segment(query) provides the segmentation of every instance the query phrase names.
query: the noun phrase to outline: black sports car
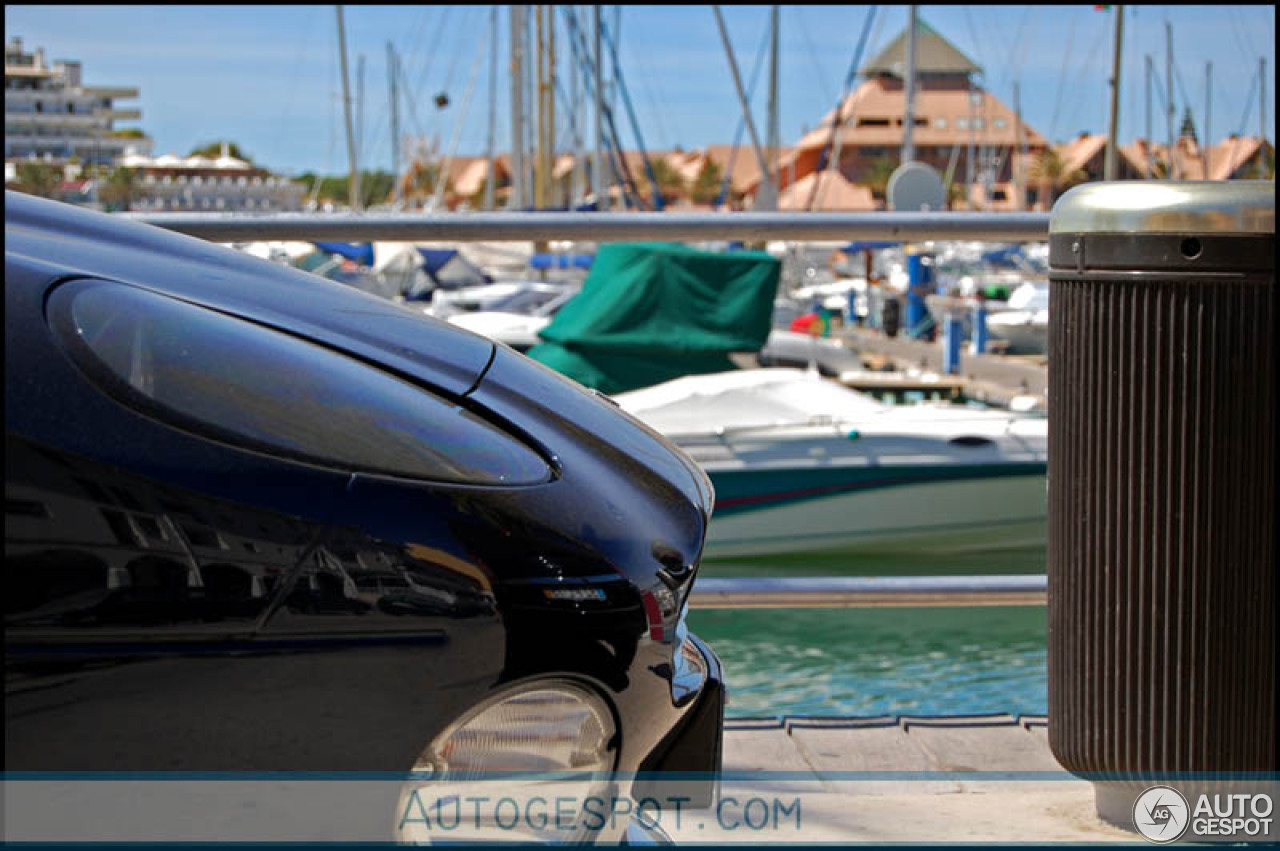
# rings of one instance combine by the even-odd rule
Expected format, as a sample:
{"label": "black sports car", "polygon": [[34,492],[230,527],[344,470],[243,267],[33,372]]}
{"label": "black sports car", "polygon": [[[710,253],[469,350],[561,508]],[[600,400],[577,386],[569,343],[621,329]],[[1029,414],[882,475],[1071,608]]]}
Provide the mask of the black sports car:
{"label": "black sports car", "polygon": [[[434,772],[433,777],[530,768],[598,772],[634,796],[652,792],[651,773],[718,771],[724,699],[718,660],[682,623],[714,498],[708,479],[683,453],[608,401],[500,345],[361,292],[189,237],[70,206],[5,192],[5,768],[10,772],[253,772]],[[601,837],[600,820],[573,817],[532,833],[557,840]],[[706,803],[709,781],[684,806]]]}

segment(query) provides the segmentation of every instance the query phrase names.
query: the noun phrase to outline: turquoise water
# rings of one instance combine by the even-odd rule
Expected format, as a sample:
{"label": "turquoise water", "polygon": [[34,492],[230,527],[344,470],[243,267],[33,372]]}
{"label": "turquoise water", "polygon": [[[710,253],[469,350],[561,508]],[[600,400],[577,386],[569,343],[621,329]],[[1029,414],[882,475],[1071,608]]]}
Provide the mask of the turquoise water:
{"label": "turquoise water", "polygon": [[728,717],[751,717],[791,715],[1007,714],[1047,714],[1047,685],[1045,633],[1046,610],[1042,607],[974,607],[795,610],[695,610],[688,615],[691,629],[717,652],[723,662],[730,696]]}

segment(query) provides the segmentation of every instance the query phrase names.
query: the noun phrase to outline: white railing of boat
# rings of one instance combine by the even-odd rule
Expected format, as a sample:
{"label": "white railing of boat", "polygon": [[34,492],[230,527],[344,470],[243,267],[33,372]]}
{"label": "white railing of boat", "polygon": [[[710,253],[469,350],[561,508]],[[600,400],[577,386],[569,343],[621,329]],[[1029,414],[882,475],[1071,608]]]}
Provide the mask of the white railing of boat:
{"label": "white railing of boat", "polygon": [[[796,240],[876,240],[921,241],[944,239],[983,241],[1036,241],[1048,237],[1049,213],[876,212],[872,213],[596,213],[516,212],[508,213],[392,214],[308,214],[124,213],[116,215],[216,242],[292,240],[486,242],[558,240],[621,241]],[[835,608],[917,606],[1008,606],[1045,604],[1047,583],[1044,575],[988,576],[705,578],[698,579],[689,601],[692,608]]]}
{"label": "white railing of boat", "polygon": [[531,212],[412,214],[272,214],[176,213],[120,213],[116,215],[220,243],[282,240],[401,241],[530,241],[553,240],[615,241],[669,240],[678,241],[735,240],[830,241],[865,240],[924,241],[939,239],[1012,242],[1046,240],[1050,213],[934,212],[805,213],[736,212],[732,213],[589,213]]}
{"label": "white railing of boat", "polygon": [[739,578],[699,577],[689,597],[690,608],[697,609],[838,608],[979,606],[1042,606],[1046,604],[1047,580],[1046,575],[990,575],[982,576],[826,577],[767,577]]}

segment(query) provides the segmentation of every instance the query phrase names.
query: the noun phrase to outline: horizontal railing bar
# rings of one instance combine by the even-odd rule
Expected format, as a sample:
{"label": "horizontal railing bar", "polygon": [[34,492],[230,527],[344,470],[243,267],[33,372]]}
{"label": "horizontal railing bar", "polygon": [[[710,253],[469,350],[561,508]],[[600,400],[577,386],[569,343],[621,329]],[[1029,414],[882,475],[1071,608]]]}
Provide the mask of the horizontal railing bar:
{"label": "horizontal railing bar", "polygon": [[795,577],[741,578],[701,577],[696,581],[688,602],[691,608],[704,609],[930,607],[957,606],[1041,606],[1046,604],[1047,580],[1046,575],[998,575],[991,576],[831,577]]}
{"label": "horizontal railing bar", "polygon": [[719,240],[874,240],[923,241],[941,239],[992,241],[1030,241],[1047,239],[1049,213],[925,212],[805,213],[742,212],[738,213],[606,213],[506,212],[490,213],[330,215],[318,214],[123,213],[117,215],[216,242],[289,240],[402,241],[529,241],[552,240],[614,241],[662,240],[685,241]]}

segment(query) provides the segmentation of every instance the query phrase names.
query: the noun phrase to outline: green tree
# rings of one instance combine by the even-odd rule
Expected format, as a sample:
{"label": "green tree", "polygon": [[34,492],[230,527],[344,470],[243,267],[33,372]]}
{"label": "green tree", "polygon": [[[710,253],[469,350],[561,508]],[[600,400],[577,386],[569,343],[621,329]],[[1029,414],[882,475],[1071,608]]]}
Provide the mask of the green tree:
{"label": "green tree", "polygon": [[721,170],[718,164],[708,157],[704,161],[695,178],[690,191],[691,200],[699,204],[711,204],[718,198],[721,189],[722,177]]}
{"label": "green tree", "polygon": [[[665,203],[672,201],[684,196],[686,189],[684,180],[676,169],[663,159],[650,160],[659,191]],[[652,195],[652,189],[648,177],[648,169],[643,169],[637,177],[637,189],[640,195],[648,201]]]}
{"label": "green tree", "polygon": [[1184,112],[1179,133],[1179,137],[1186,136],[1194,140],[1198,138],[1192,113],[1189,106],[1184,109]]}
{"label": "green tree", "polygon": [[138,128],[122,128],[111,131],[110,136],[113,138],[146,138],[145,132]]}
{"label": "green tree", "polygon": [[16,173],[17,180],[15,188],[19,191],[45,198],[52,198],[62,181],[62,172],[59,167],[44,163],[24,162],[17,165]]}
{"label": "green tree", "polygon": [[860,182],[868,187],[876,199],[883,201],[886,197],[888,182],[896,167],[893,161],[887,157],[881,157],[869,164],[861,177]]}
{"label": "green tree", "polygon": [[116,167],[99,186],[98,194],[100,200],[108,209],[128,211],[139,195],[138,174],[136,170],[131,168]]}
{"label": "green tree", "polygon": [[[220,140],[200,145],[193,149],[188,156],[201,156],[215,158],[221,156],[224,142]],[[243,152],[236,142],[226,141],[227,151],[230,156],[252,164],[252,158]]]}

